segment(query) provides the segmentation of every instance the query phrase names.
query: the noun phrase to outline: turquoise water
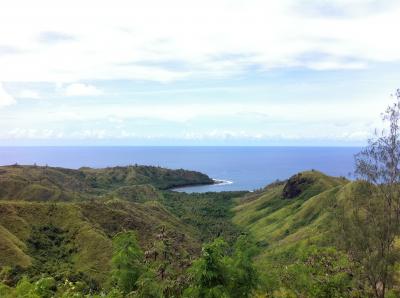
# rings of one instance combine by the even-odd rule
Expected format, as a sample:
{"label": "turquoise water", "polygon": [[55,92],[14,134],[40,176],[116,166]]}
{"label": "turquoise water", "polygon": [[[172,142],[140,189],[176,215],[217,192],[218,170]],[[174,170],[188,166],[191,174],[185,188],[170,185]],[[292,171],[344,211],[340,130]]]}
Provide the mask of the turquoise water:
{"label": "turquoise water", "polygon": [[7,165],[16,163],[21,164],[33,164],[77,168],[85,166],[98,168],[110,166],[137,164],[159,166],[176,169],[181,168],[199,171],[207,174],[212,178],[225,181],[225,183],[214,185],[190,187],[181,190],[191,192],[250,190],[261,188],[277,179],[285,179],[300,171],[315,169],[334,176],[347,176],[354,171],[354,155],[361,149],[354,147],[0,147],[0,165]]}

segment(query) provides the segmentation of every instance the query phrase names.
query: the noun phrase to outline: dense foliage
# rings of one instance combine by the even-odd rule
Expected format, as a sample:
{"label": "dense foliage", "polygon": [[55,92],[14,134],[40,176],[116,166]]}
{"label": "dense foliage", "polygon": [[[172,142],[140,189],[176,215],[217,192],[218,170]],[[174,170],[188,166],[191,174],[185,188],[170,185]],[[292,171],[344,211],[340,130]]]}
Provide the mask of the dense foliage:
{"label": "dense foliage", "polygon": [[119,289],[125,293],[129,293],[133,291],[137,288],[136,283],[145,270],[142,262],[144,254],[140,248],[135,235],[133,232],[118,233],[114,239],[114,251],[112,259],[112,280]]}
{"label": "dense foliage", "polygon": [[164,192],[162,202],[168,210],[176,215],[185,223],[198,229],[201,241],[206,242],[210,241],[216,237],[221,237],[230,242],[234,241],[239,233],[239,227],[231,224],[231,220],[234,214],[232,208],[235,204],[234,199],[242,196],[247,192],[231,192],[209,193],[195,193],[191,194],[174,192]]}
{"label": "dense foliage", "polygon": [[211,243],[204,245],[201,256],[185,271],[189,279],[180,282],[166,277],[171,274],[161,270],[158,261],[146,261],[144,254],[139,245],[134,232],[129,231],[117,234],[114,238],[114,253],[112,259],[113,267],[109,282],[110,286],[100,290],[96,294],[89,292],[87,286],[83,281],[72,282],[68,280],[59,283],[52,277],[43,277],[34,282],[26,276],[21,278],[15,287],[6,286],[4,282],[7,274],[3,271],[1,275],[3,281],[0,285],[0,295],[5,298],[22,297],[36,298],[42,297],[46,298],[55,297],[137,297],[155,298],[184,296],[189,297],[249,297],[258,284],[258,274],[252,262],[252,258],[255,252],[254,247],[248,237],[240,236],[233,251],[229,252],[228,244],[219,237]]}

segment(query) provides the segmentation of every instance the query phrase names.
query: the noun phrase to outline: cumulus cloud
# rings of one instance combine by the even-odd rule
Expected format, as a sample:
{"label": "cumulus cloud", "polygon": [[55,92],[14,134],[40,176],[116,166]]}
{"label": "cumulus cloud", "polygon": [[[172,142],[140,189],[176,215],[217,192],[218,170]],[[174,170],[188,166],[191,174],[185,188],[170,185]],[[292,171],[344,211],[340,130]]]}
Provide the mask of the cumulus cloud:
{"label": "cumulus cloud", "polygon": [[4,88],[1,82],[0,85],[0,108],[6,106],[12,105],[16,103],[16,102],[15,98],[8,93]]}
{"label": "cumulus cloud", "polygon": [[92,85],[80,83],[74,83],[68,85],[63,88],[63,94],[66,96],[96,96],[104,94],[101,90],[96,87]]}
{"label": "cumulus cloud", "polygon": [[[0,45],[7,54],[13,49],[25,49],[12,55],[0,55],[0,81],[27,81],[68,82],[115,79],[148,80],[166,82],[194,77],[225,76],[237,74],[255,66],[265,70],[273,68],[301,67],[319,70],[364,68],[372,63],[400,61],[400,44],[396,39],[396,30],[400,25],[400,2],[391,0],[373,1],[350,0],[314,1],[282,0],[278,1],[253,0],[243,1],[212,0],[130,1],[126,0],[106,1],[87,0],[84,4],[77,0],[60,1],[42,0],[35,1],[17,0],[5,0],[0,3],[0,17],[7,26],[0,27]],[[313,62],[313,54],[323,58]],[[311,59],[304,59],[304,54],[311,54]]]}

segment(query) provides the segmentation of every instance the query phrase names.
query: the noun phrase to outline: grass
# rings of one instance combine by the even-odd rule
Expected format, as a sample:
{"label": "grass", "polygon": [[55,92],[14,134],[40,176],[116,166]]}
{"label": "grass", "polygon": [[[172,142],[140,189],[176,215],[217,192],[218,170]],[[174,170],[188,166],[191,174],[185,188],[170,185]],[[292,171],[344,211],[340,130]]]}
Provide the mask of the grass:
{"label": "grass", "polygon": [[[37,276],[43,273],[66,277],[85,275],[85,278],[99,284],[104,283],[109,274],[112,249],[111,238],[118,232],[131,229],[138,232],[140,242],[144,250],[150,248],[156,240],[155,238],[161,228],[165,227],[177,253],[196,255],[200,249],[197,231],[184,223],[160,204],[153,201],[161,201],[162,195],[159,190],[186,185],[214,183],[207,175],[193,171],[173,170],[147,166],[131,166],[100,169],[84,168],[76,170],[52,167],[24,166],[15,165],[0,167],[0,267],[9,266],[22,268],[16,273]],[[176,264],[180,261],[176,256]]]}
{"label": "grass", "polygon": [[[0,202],[0,254],[1,266],[13,266],[18,265],[24,268],[21,273],[26,273],[34,276],[41,272],[51,274],[55,272],[64,278],[84,273],[88,278],[99,284],[105,283],[109,273],[112,250],[111,238],[118,232],[131,229],[137,231],[141,245],[146,250],[152,246],[161,227],[166,227],[175,251],[195,255],[199,252],[200,244],[194,235],[195,231],[185,225],[158,203],[138,204],[120,200],[102,201],[97,201],[77,203],[62,203],[28,202],[20,201],[16,202],[6,201]],[[62,238],[57,238],[56,234]],[[69,256],[64,258],[59,256]],[[178,258],[174,261],[179,262]]]}
{"label": "grass", "polygon": [[332,209],[340,193],[349,182],[348,180],[340,178],[330,177],[316,171],[302,172],[299,177],[305,178],[311,181],[297,196],[290,199],[285,198],[283,194],[285,186],[287,188],[289,184],[279,184],[269,187],[256,198],[251,200],[244,200],[237,205],[234,209],[235,215],[233,219],[234,223],[251,232],[258,241],[267,247],[261,255],[266,255],[276,247],[280,248],[304,241],[308,243],[322,240],[324,234],[329,226],[329,219],[332,214]]}
{"label": "grass", "polygon": [[[329,291],[333,289],[339,293],[337,297],[347,297],[352,280],[346,257],[336,249],[333,234],[335,208],[340,200],[345,200],[348,195],[352,195],[354,183],[342,178],[330,177],[316,171],[308,171],[294,176],[284,183],[276,183],[265,188],[260,192],[249,197],[245,197],[233,208],[234,212],[233,222],[253,235],[259,245],[259,253],[256,259],[257,267],[262,274],[262,285],[260,291],[269,297],[324,297],[331,295]],[[312,260],[319,260],[317,264],[312,264]]]}

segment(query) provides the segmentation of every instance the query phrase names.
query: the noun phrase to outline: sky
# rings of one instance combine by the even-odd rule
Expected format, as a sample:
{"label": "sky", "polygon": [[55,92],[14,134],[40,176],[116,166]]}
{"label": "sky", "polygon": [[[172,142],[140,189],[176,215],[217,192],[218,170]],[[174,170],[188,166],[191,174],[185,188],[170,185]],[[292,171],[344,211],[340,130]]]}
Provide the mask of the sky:
{"label": "sky", "polygon": [[65,146],[70,145],[200,145],[252,146],[259,145],[288,146],[362,146],[377,127],[381,127],[380,114],[395,99],[391,96],[400,85],[400,42],[398,35],[400,24],[400,0],[200,0],[148,0],[144,1],[60,0],[0,0],[0,146],[35,145]]}

